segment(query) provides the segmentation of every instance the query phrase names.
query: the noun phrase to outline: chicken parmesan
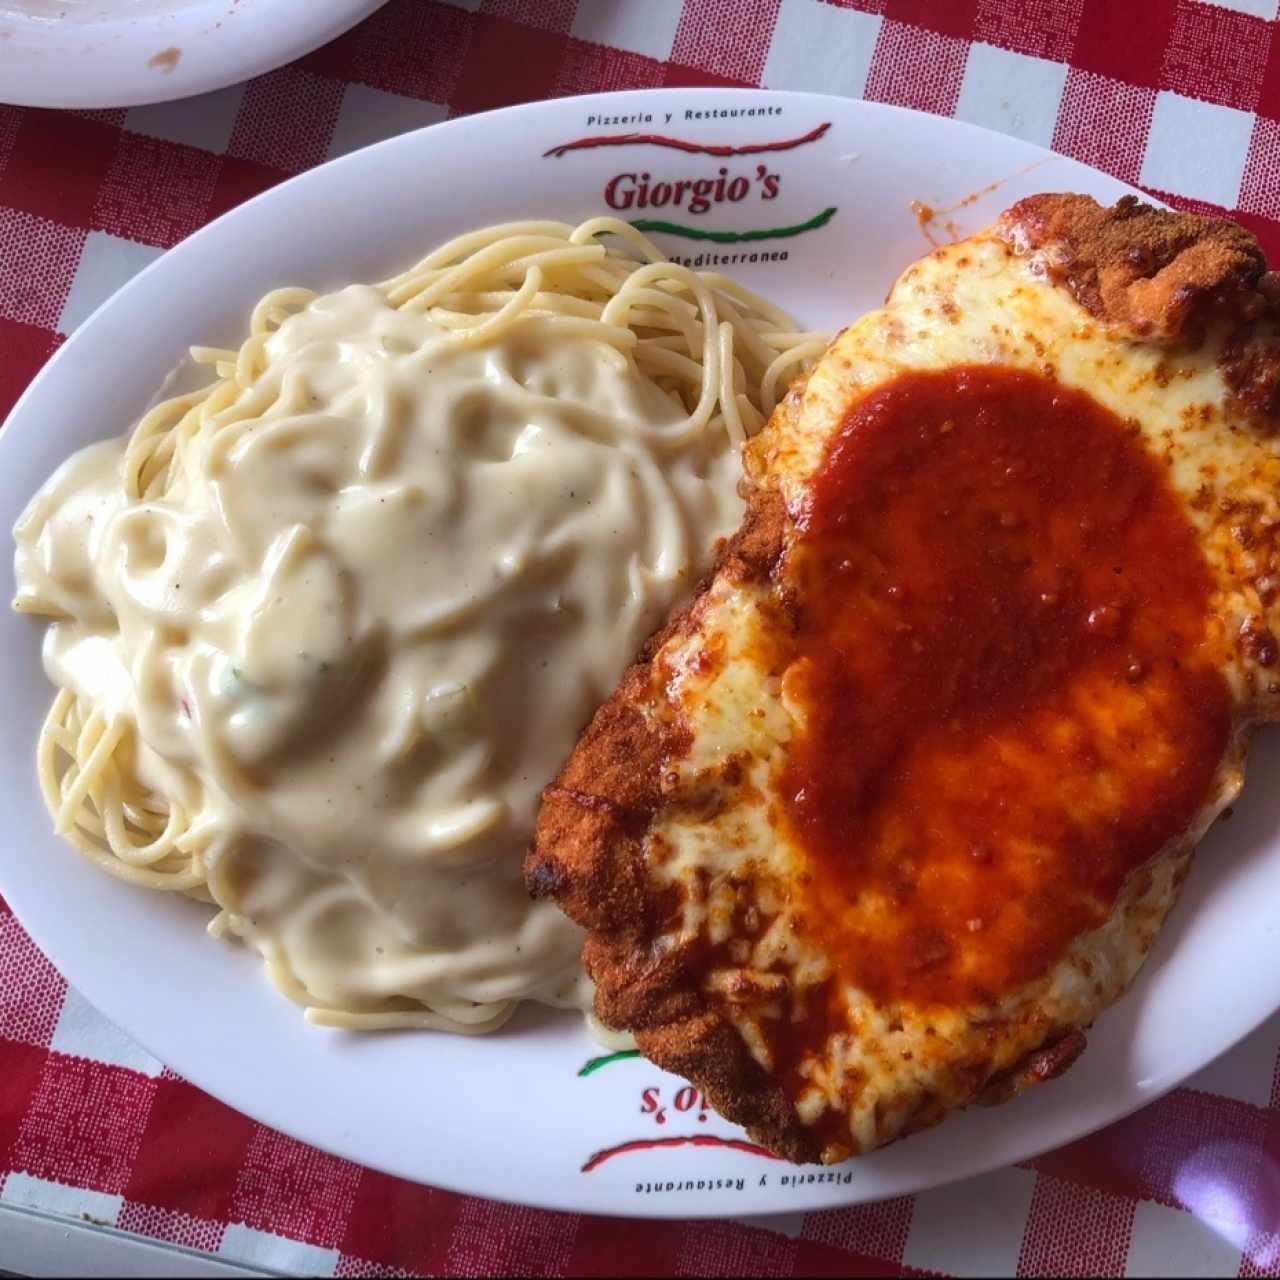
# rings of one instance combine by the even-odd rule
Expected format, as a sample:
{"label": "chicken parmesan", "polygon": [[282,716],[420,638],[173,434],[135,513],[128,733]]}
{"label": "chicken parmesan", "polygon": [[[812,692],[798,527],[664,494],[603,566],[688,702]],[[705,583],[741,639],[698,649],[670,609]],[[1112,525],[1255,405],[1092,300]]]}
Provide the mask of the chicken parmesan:
{"label": "chicken parmesan", "polygon": [[645,648],[545,793],[525,876],[532,895],[552,898],[588,931],[584,957],[602,1022],[632,1033],[649,1059],[696,1082],[717,1109],[789,1160],[836,1162],[934,1124],[957,1107],[1000,1101],[1071,1066],[1095,1017],[1130,985],[1176,897],[1197,840],[1239,789],[1249,733],[1280,710],[1276,604],[1280,589],[1280,349],[1273,314],[1280,292],[1253,237],[1235,225],[1124,201],[1108,209],[1081,195],[1038,195],[1013,206],[990,231],[936,250],[904,272],[884,306],[845,329],[744,450],[746,517],[696,596]]}

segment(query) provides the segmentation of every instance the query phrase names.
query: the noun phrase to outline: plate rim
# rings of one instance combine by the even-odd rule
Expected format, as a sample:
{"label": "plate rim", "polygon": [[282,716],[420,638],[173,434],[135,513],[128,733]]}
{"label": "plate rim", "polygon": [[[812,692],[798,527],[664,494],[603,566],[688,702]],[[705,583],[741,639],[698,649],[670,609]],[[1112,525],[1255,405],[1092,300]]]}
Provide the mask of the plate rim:
{"label": "plate rim", "polygon": [[[702,97],[713,98],[770,97],[821,106],[830,110],[919,117],[945,132],[958,129],[993,140],[996,146],[1036,150],[1042,161],[1052,159],[1089,169],[1068,157],[980,126],[905,108],[833,95],[784,90],[703,88],[687,89],[677,87],[583,95],[516,105],[436,123],[365,147],[297,175],[220,216],[174,247],[186,251],[236,220],[251,220],[255,206],[278,199],[283,188],[303,189],[308,182],[329,180],[315,176],[368,160],[369,154],[401,147],[410,150],[423,145],[423,136],[441,131],[467,131],[479,121],[563,109],[564,105],[625,100]],[[1096,1107],[1091,1120],[1069,1125],[1070,1132],[1043,1135],[1030,1111],[1012,1151],[1005,1147],[967,1164],[964,1170],[921,1179],[917,1192],[1027,1161],[1066,1142],[1078,1140],[1124,1118],[1157,1099],[1238,1043],[1280,1008],[1280,994],[1276,1004],[1192,1066],[1129,1084],[1125,1103],[1108,1108]],[[353,1143],[322,1141],[264,1111],[254,1102],[235,1096],[229,1104],[258,1122],[356,1162],[412,1180],[430,1179],[428,1185],[558,1211],[611,1214],[639,1218],[687,1218],[692,1213],[673,1202],[636,1205],[617,1196],[618,1202],[605,1207],[585,1196],[568,1197],[535,1191],[513,1199],[478,1185],[474,1180],[455,1176],[447,1169],[413,1173],[363,1152]],[[0,434],[0,477],[6,473],[5,461],[18,446],[5,441],[16,434],[8,427],[24,416],[45,385],[60,376],[65,361],[75,361],[82,336],[99,325],[102,315],[136,290],[146,290],[153,273],[171,270],[172,250],[155,260],[108,298],[72,333],[32,381],[12,409]],[[887,1189],[870,1196],[856,1194],[856,1183],[847,1199],[792,1197],[785,1207],[796,1210],[813,1210],[910,1193],[900,1189]],[[210,1072],[182,1068],[180,1074],[216,1099],[228,1096],[223,1090],[209,1087]],[[742,1216],[742,1210],[699,1204],[691,1215],[702,1217]],[[1112,185],[1159,204],[1154,197],[1097,170],[1089,170]],[[150,1052],[148,1034],[140,1034],[113,1012],[107,1016]],[[6,889],[6,896],[20,922],[24,919],[21,890],[16,898]],[[5,880],[5,848],[0,844],[0,881]],[[286,1017],[292,1014],[289,1004],[280,1002],[280,1013]],[[32,932],[35,943],[44,952],[43,942]],[[96,878],[102,874],[86,866]],[[778,1210],[751,1210],[758,1214]]]}

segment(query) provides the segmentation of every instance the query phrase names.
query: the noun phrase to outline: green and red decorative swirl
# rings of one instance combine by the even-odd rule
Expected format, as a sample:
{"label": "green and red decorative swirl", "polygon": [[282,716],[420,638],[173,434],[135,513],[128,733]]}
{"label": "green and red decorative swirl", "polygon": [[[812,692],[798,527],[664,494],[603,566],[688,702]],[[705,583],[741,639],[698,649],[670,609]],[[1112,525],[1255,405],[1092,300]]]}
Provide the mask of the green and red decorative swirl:
{"label": "green and red decorative swirl", "polygon": [[660,232],[695,240],[726,244],[786,238],[793,237],[826,225],[837,212],[837,207],[831,206],[804,222],[779,227],[738,231],[700,228],[658,219],[645,218],[633,220],[630,224],[642,233]]}
{"label": "green and red decorative swirl", "polygon": [[598,1070],[615,1062],[637,1058],[641,1056],[637,1049],[620,1051],[592,1058],[587,1061],[577,1072],[578,1077],[587,1077]]}
{"label": "green and red decorative swirl", "polygon": [[643,145],[653,145],[675,149],[690,153],[722,157],[757,154],[790,150],[820,139],[831,126],[829,122],[824,122],[806,134],[793,138],[770,142],[737,145],[721,144],[705,144],[659,134],[630,133],[615,135],[592,135],[583,137],[552,147],[543,153],[544,158],[558,158],[572,151],[592,148]]}
{"label": "green and red decorative swirl", "polygon": [[743,1139],[723,1137],[712,1134],[691,1134],[693,1135],[635,1139],[598,1151],[588,1158],[581,1168],[581,1173],[589,1173],[615,1156],[647,1150],[664,1149],[683,1146],[714,1147],[733,1150],[772,1160],[780,1160],[780,1157],[764,1148]]}

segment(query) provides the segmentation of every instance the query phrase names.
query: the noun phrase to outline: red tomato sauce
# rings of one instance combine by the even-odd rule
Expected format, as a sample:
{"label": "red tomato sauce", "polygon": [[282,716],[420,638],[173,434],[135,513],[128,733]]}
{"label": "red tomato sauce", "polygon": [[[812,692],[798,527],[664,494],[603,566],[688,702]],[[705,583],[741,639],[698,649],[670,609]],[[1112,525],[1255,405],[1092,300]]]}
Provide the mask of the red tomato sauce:
{"label": "red tomato sauce", "polygon": [[978,366],[901,375],[852,407],[818,470],[787,571],[796,590],[797,652],[784,686],[803,717],[782,777],[785,821],[807,867],[800,880],[801,927],[831,955],[836,973],[876,998],[928,1005],[989,1001],[1047,972],[1075,937],[1107,919],[1127,878],[1183,831],[1205,800],[1231,731],[1228,695],[1215,655],[1210,572],[1162,465],[1142,448],[1130,426],[1089,397],[1035,374]]}

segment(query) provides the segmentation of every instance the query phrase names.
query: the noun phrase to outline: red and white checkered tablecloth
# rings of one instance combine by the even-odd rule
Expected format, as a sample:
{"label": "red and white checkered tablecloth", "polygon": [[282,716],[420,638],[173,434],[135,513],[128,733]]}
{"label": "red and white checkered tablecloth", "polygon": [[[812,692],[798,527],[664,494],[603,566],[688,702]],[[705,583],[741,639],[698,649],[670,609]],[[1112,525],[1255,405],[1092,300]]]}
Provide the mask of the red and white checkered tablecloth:
{"label": "red and white checkered tablecloth", "polygon": [[[758,85],[860,96],[968,119],[1057,149],[1196,211],[1226,211],[1252,229],[1280,262],[1280,28],[1273,0],[404,0],[393,0],[366,23],[295,64],[234,88],[177,104],[68,114],[0,106],[0,418],[48,356],[100,301],[172,244],[250,195],[339,153],[452,115],[578,92],[670,85]],[[942,1190],[863,1207],[741,1223],[635,1223],[515,1208],[404,1183],[301,1145],[232,1112],[164,1069],[67,987],[0,901],[0,1202],[67,1213],[280,1271],[314,1274],[955,1274],[1280,1275],[1280,1016],[1173,1095],[1111,1129],[1031,1162]]]}

